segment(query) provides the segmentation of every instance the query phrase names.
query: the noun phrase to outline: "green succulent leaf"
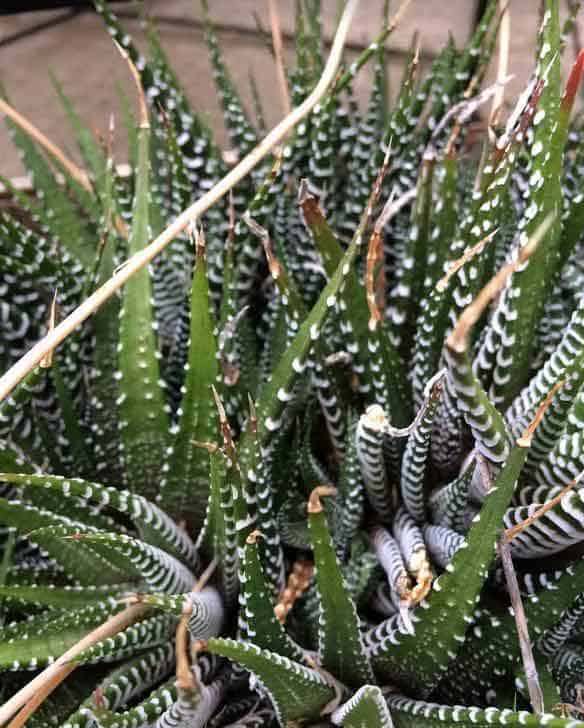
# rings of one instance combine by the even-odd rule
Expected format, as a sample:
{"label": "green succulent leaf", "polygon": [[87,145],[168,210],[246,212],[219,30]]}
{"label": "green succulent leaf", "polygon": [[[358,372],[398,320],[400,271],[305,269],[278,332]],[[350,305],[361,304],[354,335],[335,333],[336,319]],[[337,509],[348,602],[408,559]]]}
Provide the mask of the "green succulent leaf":
{"label": "green succulent leaf", "polygon": [[101,195],[105,191],[107,184],[105,181],[107,174],[106,168],[107,164],[107,160],[102,150],[90,130],[84,123],[78,114],[71,100],[66,94],[63,86],[54,74],[50,73],[51,80],[77,138],[77,143],[83,155],[84,159],[92,173],[95,184]]}
{"label": "green succulent leaf", "polygon": [[[498,355],[498,362],[493,374],[492,396],[496,404],[507,404],[525,382],[528,358],[531,352],[531,338],[525,335],[536,324],[542,313],[542,304],[558,271],[559,256],[561,189],[560,179],[563,149],[565,142],[565,130],[560,121],[560,42],[559,5],[557,0],[546,0],[539,41],[538,70],[539,76],[545,79],[533,121],[533,139],[528,151],[531,159],[531,187],[523,217],[519,224],[522,244],[526,243],[545,219],[552,215],[553,222],[544,239],[525,269],[514,274],[512,284],[500,304],[504,325],[504,347]],[[545,184],[540,183],[538,179],[545,179]],[[540,153],[545,147],[546,153]]]}
{"label": "green succulent leaf", "polygon": [[397,636],[398,644],[391,643],[389,636],[383,639],[383,628],[378,628],[374,643],[369,651],[375,673],[411,688],[414,684],[421,695],[429,693],[456,654],[459,645],[464,642],[468,621],[477,602],[495,552],[495,545],[501,526],[502,517],[510,501],[522,466],[527,456],[527,445],[522,441],[513,448],[487,496],[466,537],[464,547],[458,550],[446,572],[435,580],[431,594],[414,615],[414,634]]}
{"label": "green succulent leaf", "polygon": [[256,678],[269,695],[281,723],[298,719],[317,719],[321,711],[334,696],[333,689],[316,670],[304,666],[291,660],[247,642],[237,642],[231,639],[222,638],[209,640],[206,645],[210,651],[236,661],[254,674]]}
{"label": "green succulent leaf", "polygon": [[420,725],[420,717],[423,716],[423,725],[468,728],[472,726],[504,725],[519,726],[532,726],[536,728],[543,726],[550,726],[554,728],[580,728],[584,725],[581,721],[556,717],[550,713],[538,715],[524,711],[500,710],[494,707],[485,708],[461,706],[449,706],[415,700],[399,695],[389,695],[387,701],[397,728],[413,728]]}
{"label": "green succulent leaf", "polygon": [[[68,528],[79,531],[78,529],[91,530],[90,526],[77,522],[77,526],[72,526],[73,520],[16,500],[9,501],[0,497],[0,518],[2,523],[17,529],[21,533],[28,534],[28,539],[42,548],[65,570],[69,577],[86,586],[112,584],[123,580],[123,574],[114,563],[101,557],[88,545],[68,543],[56,537],[59,527],[66,533]],[[30,530],[36,530],[35,536],[31,537]],[[130,578],[136,577],[133,570]]]}
{"label": "green succulent leaf", "polygon": [[[542,0],[536,71],[516,103],[491,112],[488,131],[474,120],[480,105],[500,97],[500,85],[483,88],[490,60],[507,29],[500,0],[489,0],[463,49],[450,38],[427,65],[413,37],[395,102],[388,92],[387,37],[400,23],[384,0],[381,33],[356,58],[343,63],[329,90],[289,134],[275,160],[269,153],[189,231],[184,230],[0,402],[0,704],[0,724],[12,721],[14,703],[33,675],[129,604],[138,605],[136,621],[79,654],[72,673],[26,720],[34,728],[144,728],[302,725],[397,726],[545,725],[566,728],[581,726],[584,661],[584,495],[584,364],[583,119],[571,114],[584,70],[584,52],[578,53],[561,98],[560,59],[568,56],[580,2],[571,0],[560,32],[560,0]],[[129,60],[140,103],[121,94],[131,165],[114,166],[111,137],[103,142],[82,119],[59,81],[53,81],[64,112],[85,167],[80,175],[11,112],[9,125],[32,182],[31,195],[0,177],[10,199],[0,212],[0,366],[9,367],[125,264],[217,184],[266,132],[267,107],[251,80],[255,127],[210,20],[211,3],[203,0],[200,11],[231,150],[223,151],[213,130],[193,108],[157,29],[147,20],[144,44],[136,44],[104,0],[94,2],[107,30]],[[256,22],[294,107],[301,105],[318,83],[326,59],[322,0],[295,0],[295,53],[280,64],[278,42]],[[547,713],[532,714],[518,626],[509,604],[508,572],[495,559],[502,528],[509,544]],[[359,108],[356,75],[370,59],[374,64],[366,108]]]}
{"label": "green succulent leaf", "polygon": [[153,538],[149,542],[163,547],[190,565],[196,564],[196,552],[195,547],[187,533],[181,529],[157,506],[141,496],[125,491],[78,479],[71,479],[60,476],[42,475],[30,475],[14,473],[1,473],[0,480],[5,482],[58,494],[62,497],[73,499],[80,499],[117,510],[120,514],[127,514],[138,528],[145,531]]}
{"label": "green succulent leaf", "polygon": [[254,639],[259,647],[301,663],[304,659],[303,651],[289,636],[276,618],[270,594],[270,587],[266,580],[261,564],[256,542],[257,534],[253,534],[248,537],[245,547],[242,563],[243,573],[245,578],[242,594],[242,611],[240,619],[242,630],[248,639]]}
{"label": "green succulent leaf", "polygon": [[[204,250],[199,249],[193,279],[191,298],[189,353],[183,396],[179,406],[178,421],[170,436],[166,459],[166,466],[160,494],[162,506],[174,513],[189,512],[199,515],[195,526],[201,526],[200,519],[209,495],[208,474],[208,454],[196,443],[213,442],[217,437],[217,427],[214,421],[215,406],[211,389],[218,377],[218,366],[213,319],[210,310],[206,263]],[[189,492],[185,493],[182,487],[186,481],[192,483]]]}
{"label": "green succulent leaf", "polygon": [[28,621],[5,626],[0,632],[1,641],[0,648],[0,665],[3,670],[34,670],[48,665],[79,641],[90,631],[105,621],[124,606],[111,599],[73,609],[69,609],[63,614],[54,616],[49,612],[46,616],[40,615]]}
{"label": "green succulent leaf", "polygon": [[[360,629],[361,625],[355,606],[346,586],[336,555],[323,508],[320,502],[320,491],[318,487],[311,495],[308,508],[308,519],[315,562],[320,609],[319,620],[319,650],[324,667],[344,683],[353,687],[372,680],[373,676],[365,651]],[[326,491],[322,490],[322,495],[326,495]]]}
{"label": "green succulent leaf", "polygon": [[[122,453],[128,485],[133,492],[152,497],[157,493],[168,433],[167,407],[161,380],[154,318],[151,301],[152,288],[148,269],[143,269],[126,284],[120,312],[119,359],[120,428],[123,449]],[[143,124],[139,130],[139,152],[136,191],[132,215],[132,226],[128,246],[129,253],[134,254],[142,249],[150,238],[148,209],[149,205],[149,127]]]}
{"label": "green succulent leaf", "polygon": [[348,702],[339,707],[332,716],[333,723],[349,728],[363,728],[376,727],[393,728],[393,722],[381,689],[372,685],[363,685]]}

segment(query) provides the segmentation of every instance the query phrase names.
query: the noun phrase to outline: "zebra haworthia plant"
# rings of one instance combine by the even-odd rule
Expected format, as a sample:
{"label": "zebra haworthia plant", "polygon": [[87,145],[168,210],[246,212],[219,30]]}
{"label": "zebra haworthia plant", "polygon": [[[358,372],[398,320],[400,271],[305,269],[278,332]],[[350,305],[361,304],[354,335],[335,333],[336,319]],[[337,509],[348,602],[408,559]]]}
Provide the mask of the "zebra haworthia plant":
{"label": "zebra haworthia plant", "polygon": [[[140,728],[322,725],[410,727],[492,725],[584,727],[584,491],[579,484],[584,455],[584,124],[572,110],[584,64],[580,54],[564,85],[559,73],[565,38],[580,3],[573,3],[567,27],[560,27],[559,0],[545,0],[532,79],[502,125],[493,124],[475,155],[468,122],[497,89],[481,90],[501,23],[498,1],[490,0],[473,36],[462,50],[450,41],[423,75],[413,46],[393,105],[387,105],[384,43],[393,26],[385,17],[381,34],[335,83],[274,157],[263,160],[232,192],[112,297],[0,403],[0,699],[0,724],[21,725],[68,728]],[[48,320],[64,316],[229,171],[206,120],[193,110],[151,26],[144,56],[103,0],[95,0],[105,25],[131,62],[144,95],[139,117],[125,104],[132,175],[120,177],[107,139],[96,139],[54,80],[87,168],[85,179],[12,119],[9,128],[34,182],[34,194],[25,196],[4,182],[17,205],[0,213],[0,363],[7,369],[44,333]],[[205,35],[231,146],[245,156],[265,133],[261,103],[248,115],[226,67],[205,2]],[[297,2],[295,66],[284,69],[293,106],[304,101],[323,70],[319,1]],[[370,101],[360,110],[350,91],[354,76],[368,60],[374,65]],[[501,540],[510,553],[518,587],[510,587],[496,549]],[[529,635],[518,638],[517,597],[522,598]]]}

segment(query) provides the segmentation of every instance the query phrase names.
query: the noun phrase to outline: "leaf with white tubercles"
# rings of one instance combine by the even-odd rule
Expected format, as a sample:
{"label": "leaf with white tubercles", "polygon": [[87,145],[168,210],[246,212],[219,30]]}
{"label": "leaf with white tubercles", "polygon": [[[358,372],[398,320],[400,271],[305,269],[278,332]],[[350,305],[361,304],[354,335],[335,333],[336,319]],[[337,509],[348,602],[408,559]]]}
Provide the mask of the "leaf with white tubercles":
{"label": "leaf with white tubercles", "polygon": [[523,246],[547,217],[553,220],[541,245],[525,268],[516,272],[498,304],[500,333],[496,364],[493,373],[491,395],[497,405],[506,405],[525,383],[532,346],[531,332],[541,317],[545,296],[550,293],[552,282],[558,271],[559,260],[561,189],[560,178],[563,148],[565,143],[566,127],[561,121],[570,113],[576,88],[569,87],[569,93],[560,101],[559,8],[558,0],[546,0],[540,33],[538,63],[539,76],[545,76],[546,80],[533,121],[534,128],[532,143],[529,149],[531,160],[530,188],[523,216],[519,224],[520,242]]}
{"label": "leaf with white tubercles", "polygon": [[[385,631],[383,623],[371,631],[369,652],[376,673],[410,687],[414,684],[420,695],[427,694],[439,679],[456,653],[459,644],[464,642],[468,616],[472,613],[492,559],[502,517],[509,504],[529,446],[529,437],[527,433],[511,451],[483,504],[466,538],[466,547],[459,548],[446,572],[434,582],[432,592],[412,616],[414,634],[398,634],[395,638]],[[391,644],[389,639],[397,639],[397,644]]]}
{"label": "leaf with white tubercles", "polygon": [[[31,203],[36,218],[52,239],[60,241],[76,262],[81,263],[84,271],[90,270],[94,260],[95,246],[92,240],[91,230],[71,196],[61,185],[56,182],[53,170],[33,138],[11,121],[7,120],[8,127],[15,143],[21,151],[27,168],[33,174],[36,188],[43,191],[38,199]],[[66,174],[68,183],[84,196],[88,193],[74,181],[68,171],[57,161],[56,157],[50,156],[51,161],[61,172]]]}
{"label": "leaf with white tubercles", "polygon": [[[584,354],[584,301],[581,300],[574,309],[569,322],[556,349],[547,359],[536,374],[514,399],[504,415],[513,435],[517,436],[533,416],[540,402],[559,381],[566,380],[556,399],[563,400],[563,410],[566,406],[566,398],[574,397],[573,378],[577,387],[582,377]],[[532,469],[537,460],[532,456],[537,454],[540,461],[551,448],[547,442],[549,435],[545,424],[548,417],[552,417],[553,405],[542,421],[543,433],[535,435],[534,442],[535,451],[528,461]],[[566,427],[570,426],[571,417],[568,413]],[[562,420],[567,419],[558,414]]]}
{"label": "leaf with white tubercles", "polygon": [[[99,695],[102,708],[113,712],[118,710],[151,689],[163,679],[173,664],[175,657],[173,643],[169,643],[153,648],[126,662],[107,676],[93,693]],[[91,709],[93,700],[89,699],[83,702],[77,711],[69,716],[63,727],[72,728],[73,725],[86,726],[86,722],[92,720],[85,711]]]}
{"label": "leaf with white tubercles", "polygon": [[421,309],[420,305],[426,268],[426,258],[430,240],[433,180],[436,161],[434,154],[426,154],[422,161],[417,184],[417,193],[413,205],[411,227],[403,248],[404,264],[396,269],[392,288],[388,291],[388,305],[387,316],[389,321],[391,342],[399,347],[401,353],[408,354],[415,339],[416,322]]}
{"label": "leaf with white tubercles", "polygon": [[302,324],[296,336],[285,352],[273,373],[271,381],[266,384],[257,403],[259,440],[262,444],[269,441],[270,435],[279,428],[285,403],[277,396],[279,392],[289,393],[298,375],[304,372],[307,358],[312,342],[319,332],[330,309],[336,305],[338,295],[343,289],[362,244],[362,233],[358,232],[344,255],[340,260],[333,275],[321,293],[318,300]]}
{"label": "leaf with white tubercles", "polygon": [[103,601],[108,597],[120,596],[135,587],[131,584],[107,585],[103,587],[79,587],[73,586],[57,587],[53,584],[49,586],[36,585],[26,586],[14,585],[8,586],[0,584],[0,598],[20,603],[47,607],[57,609],[88,605]]}
{"label": "leaf with white tubercles", "polygon": [[192,591],[182,594],[141,594],[136,597],[139,602],[175,615],[188,617],[187,624],[194,639],[205,639],[219,634],[223,624],[225,615],[221,596],[215,587],[208,586],[198,591]]}
{"label": "leaf with white tubercles", "polygon": [[71,100],[66,94],[63,86],[56,77],[51,73],[51,80],[75,133],[77,144],[83,156],[85,162],[91,170],[93,181],[97,188],[100,195],[105,191],[104,181],[107,174],[106,170],[107,162],[105,155],[90,130],[84,123],[78,114]]}
{"label": "leaf with white tubercles", "polygon": [[364,513],[365,492],[361,479],[355,433],[357,427],[358,419],[350,412],[347,424],[347,444],[338,483],[338,492],[335,503],[334,539],[336,551],[341,563],[345,561],[352,543],[360,527]]}
{"label": "leaf with white tubercles", "polygon": [[153,724],[166,710],[170,709],[177,697],[177,691],[174,678],[164,682],[161,686],[149,693],[147,698],[143,700],[133,707],[118,712],[103,707],[100,703],[99,694],[93,698],[90,705],[82,707],[79,712],[74,714],[63,724],[62,728],[103,728],[150,728]]}
{"label": "leaf with white tubercles", "polygon": [[82,533],[78,527],[59,527],[38,529],[31,534],[31,538],[63,539],[81,543],[85,542],[105,558],[125,566],[133,573],[138,573],[151,589],[169,593],[184,591],[191,587],[195,580],[193,573],[173,556],[159,548],[148,544],[125,534],[97,531]]}
{"label": "leaf with white tubercles", "polygon": [[429,457],[430,440],[434,418],[444,384],[444,372],[440,372],[427,383],[424,393],[428,404],[424,408],[422,418],[408,438],[401,465],[401,475],[400,479],[402,498],[407,509],[416,522],[421,523],[425,520],[425,503],[424,490],[427,461]]}
{"label": "leaf with white tubercles", "polygon": [[356,451],[368,500],[375,512],[379,521],[386,524],[390,523],[397,507],[399,494],[397,488],[388,482],[383,449],[384,436],[388,423],[387,418],[382,408],[378,405],[371,405],[359,419],[355,433]]}
{"label": "leaf with white tubercles", "polygon": [[[497,692],[508,683],[514,672],[521,665],[521,656],[514,615],[500,606],[483,612],[478,612],[474,625],[469,628],[466,641],[462,646],[457,660],[451,663],[439,687],[441,698],[453,702],[460,702],[462,697],[476,704],[484,703],[489,691]],[[528,592],[523,601],[531,638],[537,646],[537,638],[553,628],[565,610],[570,607],[583,590],[584,578],[584,562],[580,560],[550,574],[543,573],[535,578],[529,579]]]}
{"label": "leaf with white tubercles", "polygon": [[207,640],[206,646],[209,651],[237,662],[252,672],[260,684],[267,692],[274,705],[279,720],[282,724],[300,718],[307,719],[318,718],[321,710],[334,698],[334,691],[319,672],[267,650],[263,650],[250,642],[238,642],[231,639],[224,638]]}
{"label": "leaf with white tubercles", "polygon": [[351,699],[339,707],[331,716],[332,722],[336,725],[341,725],[347,728],[371,728],[376,727],[393,728],[394,724],[380,688],[372,685],[363,685]]}
{"label": "leaf with white tubercles", "polygon": [[218,707],[224,700],[227,687],[227,680],[222,676],[208,685],[202,684],[194,689],[177,687],[177,699],[158,719],[152,728],[167,728],[171,726],[189,725],[193,728],[206,726]]}
{"label": "leaf with white tubercles", "polygon": [[[364,285],[360,282],[356,271],[348,270],[345,286],[340,297],[340,327],[343,337],[347,339],[346,346],[355,358],[354,370],[358,375],[362,391],[379,396],[378,389],[387,398],[388,404],[396,423],[401,426],[407,422],[409,409],[409,393],[401,359],[392,346],[385,331],[381,331],[382,325],[373,333],[368,328],[369,313]],[[300,200],[305,221],[311,231],[316,245],[322,257],[326,272],[330,277],[338,267],[342,258],[342,247],[326,220],[314,194],[305,188]],[[381,360],[380,368],[372,372],[371,362],[372,355],[375,355],[375,365]]]}
{"label": "leaf with white tubercles", "polygon": [[[154,498],[158,490],[168,430],[167,406],[161,384],[158,348],[153,310],[151,302],[152,286],[148,268],[143,268],[129,280],[124,289],[120,313],[119,354],[119,392],[120,432],[123,449],[122,454],[129,490]],[[131,233],[128,243],[128,253],[134,254],[142,250],[150,238],[148,210],[149,202],[149,129],[146,119],[139,128],[139,154]]]}
{"label": "leaf with white tubercles", "polygon": [[263,567],[273,596],[277,598],[285,586],[285,572],[284,555],[281,542],[281,536],[278,530],[274,503],[275,489],[269,466],[266,462],[265,456],[260,446],[257,435],[257,423],[254,404],[250,401],[250,415],[247,427],[250,437],[248,441],[249,449],[246,453],[247,472],[244,478],[247,482],[246,491],[248,499],[247,504],[249,512],[255,519],[258,526],[261,526],[261,536],[259,550]]}
{"label": "leaf with white tubercles", "polygon": [[[208,496],[208,456],[204,449],[193,444],[193,440],[200,442],[213,441],[217,436],[217,427],[214,421],[215,406],[211,386],[217,382],[218,370],[214,325],[210,312],[210,306],[205,255],[202,239],[199,237],[196,263],[191,294],[190,333],[189,355],[183,395],[178,412],[178,420],[171,432],[160,492],[161,501],[164,507],[174,513],[191,513],[196,515],[199,522]],[[188,494],[183,492],[185,482],[191,483]]]}
{"label": "leaf with white tubercles", "polygon": [[[500,725],[511,726],[526,726],[530,728],[539,728],[545,726],[552,728],[584,728],[584,722],[572,719],[560,718],[551,713],[539,714],[534,714],[527,711],[519,711],[515,712],[509,709],[502,710],[494,707],[451,706],[417,700],[401,695],[388,695],[387,700],[388,706],[397,728],[416,728],[420,725],[453,728],[470,728],[474,726]],[[423,715],[423,725],[419,720]]]}
{"label": "leaf with white tubercles", "polygon": [[[512,556],[519,558],[540,558],[560,552],[572,545],[580,543],[584,540],[584,490],[574,490],[565,494],[558,503],[548,510],[536,520],[515,535],[510,545]],[[529,518],[542,507],[543,503],[533,503],[528,506],[520,506],[508,509],[504,518],[505,529],[511,529]],[[546,502],[561,492],[559,488],[550,489],[549,496]]]}
{"label": "leaf with white tubercles", "polygon": [[213,71],[214,79],[223,107],[225,122],[231,143],[237,150],[241,157],[246,156],[257,143],[257,133],[250,122],[241,102],[238,92],[233,84],[225,66],[214,28],[209,16],[208,0],[201,0],[204,18],[205,37],[209,50]]}
{"label": "leaf with white tubercles", "polygon": [[[67,575],[81,585],[102,585],[125,581],[136,576],[133,571],[124,578],[119,566],[109,559],[100,557],[89,544],[72,544],[53,536],[61,529],[68,533],[67,529],[78,530],[82,528],[87,531],[92,530],[90,526],[56,514],[47,510],[14,500],[8,501],[0,497],[0,520],[2,524],[9,525],[26,534],[29,541],[39,546],[63,568]],[[31,529],[37,530],[35,537],[30,533]]]}
{"label": "leaf with white tubercles", "polygon": [[124,607],[113,599],[109,599],[74,609],[69,609],[65,613],[55,615],[48,613],[34,616],[28,621],[13,623],[0,629],[0,665],[3,670],[33,670],[52,663],[55,659],[85,636],[88,631],[96,627]]}
{"label": "leaf with white tubercles", "polygon": [[78,498],[114,509],[123,514],[128,514],[139,530],[147,531],[147,541],[165,549],[191,565],[196,564],[196,550],[188,534],[177,526],[168,515],[157,506],[141,496],[109,487],[75,478],[70,479],[51,475],[28,475],[12,473],[1,473],[0,480],[14,484],[60,494],[63,497],[72,499]]}
{"label": "leaf with white tubercles", "polygon": [[355,605],[348,592],[335,552],[320,497],[330,494],[330,489],[320,486],[312,492],[308,505],[308,519],[312,545],[314,553],[320,609],[319,616],[319,651],[323,666],[343,683],[355,687],[372,679],[371,667],[365,652],[360,630],[360,622]]}
{"label": "leaf with white tubercles", "polygon": [[75,662],[82,664],[98,664],[110,662],[116,662],[135,654],[137,648],[142,649],[149,649],[167,643],[175,633],[177,621],[173,616],[166,614],[158,614],[148,616],[118,632],[113,636],[94,644],[87,648],[75,657]]}
{"label": "leaf with white tubercles", "polygon": [[240,597],[241,607],[240,619],[244,627],[242,631],[244,639],[253,640],[261,648],[302,663],[304,659],[303,651],[290,637],[276,618],[270,592],[270,586],[267,581],[262,568],[259,557],[257,540],[263,536],[258,532],[254,532],[247,538],[242,559],[242,571],[244,578],[242,592]]}

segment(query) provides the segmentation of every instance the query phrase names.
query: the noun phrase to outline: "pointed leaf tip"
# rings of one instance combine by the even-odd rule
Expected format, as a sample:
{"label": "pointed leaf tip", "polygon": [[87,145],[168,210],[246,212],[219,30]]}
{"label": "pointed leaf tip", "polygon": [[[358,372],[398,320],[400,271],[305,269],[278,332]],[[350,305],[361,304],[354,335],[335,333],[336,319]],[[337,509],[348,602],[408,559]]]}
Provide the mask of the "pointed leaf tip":
{"label": "pointed leaf tip", "polygon": [[584,49],[581,49],[578,54],[576,59],[571,69],[564,93],[561,103],[561,111],[565,114],[569,114],[573,106],[577,91],[581,81],[584,70]]}
{"label": "pointed leaf tip", "polygon": [[321,498],[327,496],[331,496],[336,495],[337,490],[333,486],[325,485],[315,487],[309,497],[307,508],[307,513],[312,514],[321,513],[323,509],[322,507]]}

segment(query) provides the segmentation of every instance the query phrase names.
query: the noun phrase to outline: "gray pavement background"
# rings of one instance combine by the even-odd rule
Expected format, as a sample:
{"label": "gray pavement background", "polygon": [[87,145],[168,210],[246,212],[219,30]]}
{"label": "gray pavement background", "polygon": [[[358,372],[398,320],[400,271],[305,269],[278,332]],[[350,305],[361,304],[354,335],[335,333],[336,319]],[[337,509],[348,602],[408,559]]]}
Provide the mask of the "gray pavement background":
{"label": "gray pavement background", "polygon": [[[119,101],[116,90],[118,84],[132,94],[127,70],[98,17],[90,12],[77,13],[60,9],[0,17],[0,79],[12,104],[60,146],[77,158],[65,116],[53,89],[49,76],[49,68],[53,71],[85,120],[100,134],[106,131],[111,113],[120,120],[115,147],[116,160],[123,163],[126,159]],[[249,104],[249,74],[253,73],[263,98],[268,123],[277,122],[282,113],[273,64],[264,43],[257,35],[253,14],[257,13],[265,27],[269,27],[267,0],[210,0],[211,11],[231,73]],[[208,115],[221,140],[225,139],[201,26],[201,13],[198,0],[145,0],[146,8],[156,21],[165,47],[196,109]],[[423,59],[429,61],[451,33],[458,46],[465,41],[472,29],[477,0],[413,0],[399,28],[388,41],[390,83],[395,90],[403,68],[404,57],[414,31],[419,29]],[[515,98],[532,68],[539,3],[535,0],[510,0],[512,37],[510,64],[514,77],[509,86],[509,98]],[[383,0],[362,0],[349,36],[349,58],[379,32]],[[23,169],[4,128],[0,123],[0,174],[12,177],[23,174]],[[134,3],[115,3],[115,10],[139,43],[144,43]],[[290,53],[293,36],[294,0],[278,0],[286,49]],[[325,34],[330,38],[339,4],[336,0],[323,0]],[[361,101],[367,97],[369,76],[366,72],[357,80],[356,91]],[[575,54],[571,46],[566,54],[568,64]]]}

